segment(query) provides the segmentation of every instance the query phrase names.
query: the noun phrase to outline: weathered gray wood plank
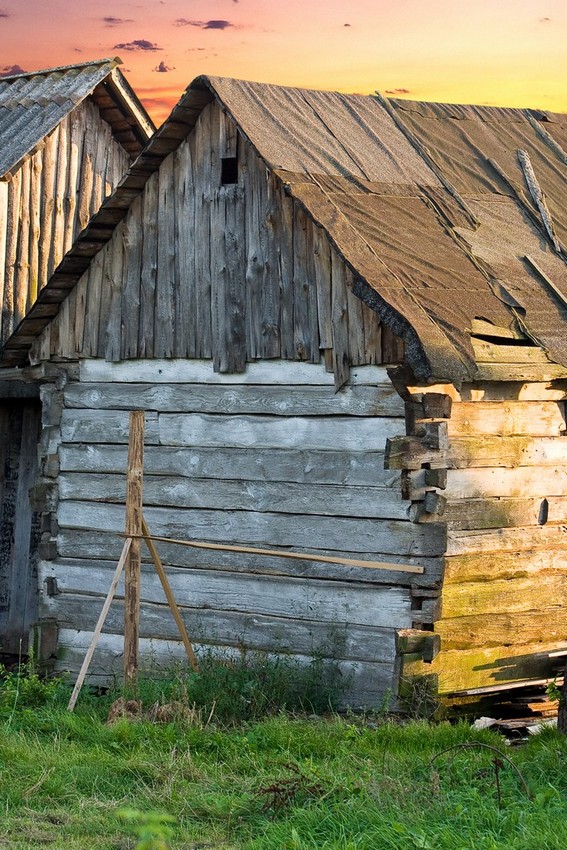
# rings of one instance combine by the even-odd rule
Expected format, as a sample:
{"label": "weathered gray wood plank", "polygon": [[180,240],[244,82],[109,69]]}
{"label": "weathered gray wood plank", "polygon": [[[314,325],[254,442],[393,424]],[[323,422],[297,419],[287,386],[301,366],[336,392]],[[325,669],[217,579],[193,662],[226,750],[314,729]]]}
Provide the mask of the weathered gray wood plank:
{"label": "weathered gray wood plank", "polygon": [[[169,566],[221,571],[240,572],[262,575],[278,575],[342,581],[353,581],[367,585],[381,584],[403,587],[418,586],[429,587],[439,582],[443,569],[442,559],[387,553],[362,553],[356,556],[365,560],[378,560],[392,563],[393,571],[375,570],[337,564],[330,561],[326,563],[239,553],[218,551],[211,555],[211,551],[178,546],[174,544],[159,542],[159,553],[164,563]],[[82,559],[112,559],[117,562],[123,546],[123,538],[116,533],[67,529],[61,529],[57,539],[58,550],[61,558]],[[424,567],[424,574],[413,574],[396,571],[395,564],[404,564]],[[304,549],[307,554],[334,556],[329,550]],[[149,555],[142,550],[143,559],[148,561]]]}
{"label": "weathered gray wood plank", "polygon": [[[231,477],[244,481],[267,481],[385,487],[400,491],[400,472],[384,469],[384,455],[380,452],[345,452],[329,450],[289,450],[283,449],[205,448],[201,447],[181,448],[146,445],[144,468],[145,475],[176,475],[201,478],[223,479],[229,471]],[[127,445],[125,440],[120,444],[63,444],[60,450],[60,464],[63,471],[90,473],[124,473],[127,460]]]}
{"label": "weathered gray wood plank", "polygon": [[[402,501],[398,488],[362,487],[350,488],[347,494],[343,486],[298,484],[287,482],[284,488],[279,482],[204,479],[157,475],[146,477],[144,483],[144,505],[227,510],[244,510],[282,513],[396,519],[407,520],[409,507],[407,501]],[[84,473],[64,473],[59,478],[59,498],[125,503],[125,475],[105,475],[90,473],[86,489]],[[537,511],[534,507],[535,521],[537,523]]]}
{"label": "weathered gray wood plank", "polygon": [[173,356],[175,345],[175,333],[176,321],[175,308],[178,266],[175,260],[176,252],[176,233],[174,189],[174,157],[171,153],[161,164],[159,171],[158,205],[154,213],[158,219],[158,235],[154,335],[154,356],[169,358]]}
{"label": "weathered gray wood plank", "polygon": [[194,254],[198,247],[195,241],[195,208],[196,194],[191,179],[192,172],[191,147],[186,139],[180,146],[174,156],[174,180],[175,188],[173,202],[176,207],[175,221],[176,233],[176,251],[175,256],[178,269],[178,279],[175,294],[175,312],[176,318],[175,357],[197,357],[196,294],[195,267]]}
{"label": "weathered gray wood plank", "polygon": [[143,197],[142,219],[143,233],[142,260],[140,290],[140,308],[138,353],[139,357],[152,357],[154,353],[155,309],[158,253],[158,225],[155,212],[157,208],[159,192],[159,171],[151,176],[146,184]]}
{"label": "weathered gray wood plank", "polygon": [[[61,421],[61,434],[63,442],[110,443],[118,443],[128,442],[129,426],[129,414],[125,411],[98,411],[94,420],[92,411],[80,411],[63,410]],[[145,441],[149,444],[158,442],[158,415],[150,412],[145,417],[146,424]]]}
{"label": "weathered gray wood plank", "polygon": [[[346,623],[384,628],[406,628],[411,626],[410,594],[407,588],[376,586],[370,592],[367,586],[346,583],[275,576],[262,576],[221,572],[189,570],[177,568],[168,571],[168,578],[177,603],[183,608],[197,611],[204,608],[216,610],[313,620],[334,624]],[[87,594],[105,597],[115,570],[115,563],[92,561],[85,564],[68,562],[62,565],[52,561],[51,569],[61,593]],[[152,566],[143,566],[141,582],[141,601],[164,604],[166,600],[160,581]],[[122,578],[117,590],[117,597],[124,597],[124,583]]]}
{"label": "weathered gray wood plank", "polygon": [[[236,446],[240,447],[309,449],[314,448],[343,449],[357,451],[382,450],[387,439],[401,432],[402,423],[394,418],[336,417],[332,418],[244,416],[239,417],[198,414],[159,414],[159,435],[161,445],[179,446]],[[97,424],[95,420],[92,424],[96,433]]]}
{"label": "weathered gray wood plank", "polygon": [[139,332],[141,300],[141,285],[143,238],[143,228],[141,219],[143,212],[143,196],[142,194],[133,201],[128,214],[124,222],[124,234],[125,270],[122,288],[121,313],[122,326],[121,353],[122,359],[137,356]]}
{"label": "weathered gray wood plank", "polygon": [[[361,661],[355,662],[345,660],[336,663],[342,680],[347,684],[347,691],[340,696],[342,704],[353,708],[379,706],[395,691],[395,680],[392,664],[384,664]],[[89,671],[88,682],[100,685],[114,681],[121,673],[123,665],[123,642],[121,636],[102,634]],[[170,671],[186,661],[185,650],[181,642],[152,640],[144,638],[140,642],[140,653],[144,662],[143,669],[158,675]],[[58,662],[57,669],[70,671],[72,675],[78,672],[92,638],[92,632],[65,629],[60,631],[59,640],[63,660]],[[308,664],[313,658],[298,655],[293,657]],[[230,650],[224,652],[220,648],[219,652],[223,658]]]}
{"label": "weathered gray wood plank", "polygon": [[[395,630],[382,627],[366,626],[344,622],[323,622],[315,620],[268,616],[254,613],[216,610],[205,608],[181,608],[183,619],[193,642],[200,644],[210,643],[247,650],[321,656],[392,664],[395,653]],[[93,631],[97,620],[100,606],[91,595],[65,593],[54,597],[46,597],[43,605],[42,616],[56,618],[64,629],[72,628]],[[156,638],[169,641],[179,641],[179,633],[169,607],[163,604],[145,602],[141,605],[140,634],[141,638]],[[111,606],[104,628],[106,633],[122,635],[124,620],[123,601],[117,598]]]}
{"label": "weathered gray wood plank", "polygon": [[[424,526],[396,520],[382,520],[312,516],[298,517],[294,515],[240,511],[223,511],[150,507],[145,510],[145,517],[153,533],[159,536],[234,544],[248,544],[268,548],[284,546],[299,550],[306,547],[347,553],[356,552],[382,552],[400,555],[436,556],[444,553],[446,530],[441,524]],[[118,505],[65,501],[59,504],[58,519],[61,528],[79,528],[121,533],[124,525],[124,510]]]}
{"label": "weathered gray wood plank", "polygon": [[[284,361],[266,361],[249,364],[243,374],[233,375],[224,375],[213,371],[213,363],[208,360],[188,360],[184,359],[166,360],[139,359],[115,364],[95,360],[84,360],[81,364],[81,380],[86,382],[119,383],[191,383],[237,384],[334,385],[333,376],[326,373],[323,365]],[[372,384],[391,385],[386,368],[378,366],[363,366],[351,370],[349,384]]]}
{"label": "weathered gray wood plank", "polygon": [[[392,385],[364,386],[346,386],[336,393],[332,387],[307,386],[303,387],[236,385],[227,386],[192,384],[183,385],[141,384],[126,385],[74,383],[65,387],[65,403],[67,407],[122,410],[140,409],[171,413],[180,412],[238,414],[265,414],[287,416],[315,415],[390,416],[401,418],[404,414],[404,404]],[[567,448],[567,438],[562,452]]]}

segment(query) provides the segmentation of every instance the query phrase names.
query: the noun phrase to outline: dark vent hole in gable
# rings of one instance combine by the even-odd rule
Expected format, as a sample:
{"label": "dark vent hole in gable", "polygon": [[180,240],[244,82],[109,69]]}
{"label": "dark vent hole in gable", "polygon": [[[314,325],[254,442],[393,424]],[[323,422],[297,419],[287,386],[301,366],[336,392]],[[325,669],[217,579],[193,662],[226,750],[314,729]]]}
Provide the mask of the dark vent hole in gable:
{"label": "dark vent hole in gable", "polygon": [[238,183],[238,161],[236,156],[232,157],[221,158],[221,185],[233,185]]}

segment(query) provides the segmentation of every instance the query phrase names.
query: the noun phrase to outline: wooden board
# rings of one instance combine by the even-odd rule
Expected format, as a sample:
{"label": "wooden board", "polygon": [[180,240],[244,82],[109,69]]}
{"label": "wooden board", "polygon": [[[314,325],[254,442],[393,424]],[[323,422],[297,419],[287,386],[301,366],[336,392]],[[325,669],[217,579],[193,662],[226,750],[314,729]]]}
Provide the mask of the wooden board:
{"label": "wooden board", "polygon": [[403,402],[391,385],[358,385],[345,387],[336,393],[331,386],[239,385],[173,384],[125,384],[73,383],[65,387],[65,403],[67,407],[99,410],[103,409],[124,410],[139,409],[178,413],[189,412],[236,414],[266,414],[283,416],[314,415],[391,416],[401,418],[404,414]]}
{"label": "wooden board", "polygon": [[455,583],[459,584],[470,581],[491,581],[495,579],[531,578],[536,586],[539,574],[561,574],[567,572],[567,550],[540,546],[530,546],[523,551],[500,551],[497,558],[491,550],[455,555],[445,558],[445,585]]}
{"label": "wooden board", "polygon": [[[473,499],[494,497],[511,499],[557,497],[567,496],[567,466],[547,466],[544,473],[537,467],[465,469],[449,470],[447,476],[447,485],[444,495],[450,499]],[[407,473],[407,492],[410,499],[417,500],[423,499],[427,485],[425,481],[425,470]]]}
{"label": "wooden board", "polygon": [[550,640],[544,643],[540,642],[505,646],[441,651],[431,664],[425,664],[417,658],[412,661],[409,655],[403,671],[404,679],[416,675],[439,675],[439,695],[447,694],[469,689],[490,687],[513,682],[527,681],[531,679],[552,678],[552,664],[548,656],[548,651],[565,648],[565,641]]}
{"label": "wooden board", "polygon": [[[321,621],[331,623],[349,623],[384,628],[406,628],[411,626],[410,595],[408,589],[376,585],[370,593],[368,587],[341,582],[276,576],[263,576],[176,568],[168,571],[168,576],[176,601],[181,607],[198,611],[203,608]],[[49,563],[49,574],[55,576],[60,593],[88,594],[101,597],[101,602],[109,587],[116,566],[113,562],[90,561],[81,563]],[[165,597],[159,579],[151,565],[142,569],[141,601],[165,604]],[[124,595],[123,578],[116,593],[119,597]]]}
{"label": "wooden board", "polygon": [[557,574],[539,574],[536,581],[531,577],[488,581],[468,582],[461,584],[450,584],[445,587],[443,593],[443,616],[448,618],[465,617],[472,612],[479,615],[506,612],[548,610],[551,619],[553,619],[552,609],[567,608],[567,570]]}
{"label": "wooden board", "polygon": [[[206,479],[158,475],[144,477],[144,505],[252,511],[315,515],[369,517],[407,520],[409,507],[402,499],[398,489],[373,487],[355,487],[346,492],[344,486],[297,484],[287,482],[283,489],[280,482],[251,481]],[[86,500],[99,502],[124,503],[125,493],[124,475],[89,474],[86,489],[84,473],[70,473],[59,476],[59,499]]]}
{"label": "wooden board", "polygon": [[449,436],[490,435],[511,435],[560,436],[566,429],[565,415],[562,405],[552,401],[530,402],[508,401],[494,402],[465,402],[454,404],[449,425]]}
{"label": "wooden board", "polygon": [[[263,361],[248,364],[245,373],[236,375],[222,374],[214,371],[212,362],[208,360],[187,360],[183,359],[161,360],[140,359],[113,364],[102,360],[88,359],[81,362],[80,382],[107,383],[141,383],[162,384],[185,383],[228,384],[297,384],[334,386],[334,379],[321,364],[295,363],[283,360]],[[392,386],[386,368],[379,366],[362,366],[351,370],[348,383]]]}
{"label": "wooden board", "polygon": [[[287,616],[268,616],[252,612],[182,607],[181,613],[191,639],[198,644],[207,643],[256,651],[274,651],[276,647],[283,653],[324,655],[332,657],[392,664],[395,652],[395,630],[390,628],[295,618]],[[93,632],[101,604],[90,595],[65,593],[55,597],[46,597],[42,609],[42,616],[57,619],[62,628],[79,628]],[[175,642],[179,640],[179,632],[170,610],[166,605],[153,602],[145,602],[141,605],[140,634],[141,638],[156,638]],[[111,606],[104,628],[105,633],[122,634],[124,618],[123,601],[120,597]]]}
{"label": "wooden board", "polygon": [[[248,544],[265,548],[284,546],[296,551],[303,548],[328,549],[346,553],[355,552],[382,552],[400,555],[435,556],[443,554],[445,543],[445,529],[440,525],[420,526],[412,523],[395,520],[352,519],[343,517],[336,518],[241,511],[225,511],[159,508],[149,507],[144,514],[153,533],[159,536],[237,544]],[[58,522],[62,528],[88,529],[121,533],[123,525],[123,509],[118,505],[64,501],[59,505]]]}
{"label": "wooden board", "polygon": [[[382,452],[351,452],[332,450],[257,449],[253,450],[247,448],[175,447],[146,445],[144,475],[174,475],[200,478],[221,479],[228,476],[243,481],[287,482],[352,486],[385,487],[400,491],[400,472],[384,470],[384,456]],[[59,451],[61,470],[86,474],[109,473],[126,473],[126,443],[123,439],[121,444],[95,444],[69,443],[62,445]]]}
{"label": "wooden board", "polygon": [[567,605],[562,605],[534,610],[510,612],[504,608],[487,616],[480,613],[469,616],[461,616],[453,618],[444,618],[436,624],[435,631],[440,635],[443,648],[447,650],[459,649],[464,650],[474,647],[512,646],[519,641],[534,643],[541,641],[550,642],[565,641],[567,633]]}
{"label": "wooden board", "polygon": [[[392,418],[363,418],[335,417],[331,418],[244,416],[237,417],[191,414],[159,414],[159,443],[171,446],[230,446],[264,448],[331,449],[343,449],[349,451],[383,450],[387,438],[397,435],[404,426],[402,421]],[[100,437],[96,440],[97,424],[96,419],[92,424],[93,442],[103,441]]]}
{"label": "wooden board", "polygon": [[[395,689],[393,665],[368,662],[337,661],[337,668],[342,680],[347,683],[347,691],[341,697],[344,706],[359,707],[376,706],[388,699]],[[121,636],[102,634],[88,677],[89,683],[101,685],[114,682],[121,669],[123,650]],[[155,675],[164,674],[186,662],[185,650],[181,642],[140,639],[140,651],[143,661],[143,670],[150,671]],[[59,640],[63,659],[56,664],[56,669],[71,671],[72,675],[78,671],[92,637],[91,632],[66,629],[60,631]],[[312,661],[312,656],[293,656],[298,662],[308,664]],[[230,649],[223,653],[221,648],[219,654],[226,659],[230,657]],[[234,657],[238,657],[240,653],[235,650]],[[197,647],[198,652],[204,647]]]}
{"label": "wooden board", "polygon": [[[382,584],[403,587],[422,587],[438,586],[442,573],[442,559],[389,553],[358,553],[357,558],[393,563],[393,571],[373,570],[333,563],[331,559],[328,563],[230,552],[217,552],[213,554],[208,550],[196,549],[159,542],[159,552],[166,565],[208,570],[223,570],[261,575],[286,575],[306,578],[349,581],[365,584]],[[116,562],[120,555],[123,539],[117,533],[62,528],[58,533],[57,546],[60,558],[73,560],[112,559]],[[395,569],[397,564],[407,564],[424,568],[424,574],[401,573]],[[301,550],[307,553],[332,557],[337,553],[327,549],[309,549],[305,547]],[[143,557],[148,561],[148,556],[143,553]]]}

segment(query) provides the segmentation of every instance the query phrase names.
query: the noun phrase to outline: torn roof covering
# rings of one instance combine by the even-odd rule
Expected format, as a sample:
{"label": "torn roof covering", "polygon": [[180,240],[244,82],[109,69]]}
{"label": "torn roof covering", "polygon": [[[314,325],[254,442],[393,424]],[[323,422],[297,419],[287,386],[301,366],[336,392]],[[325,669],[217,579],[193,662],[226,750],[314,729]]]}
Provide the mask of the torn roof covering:
{"label": "torn roof covering", "polygon": [[[469,333],[476,317],[500,327],[520,328],[543,347],[553,361],[567,367],[567,306],[567,265],[552,246],[518,163],[518,149],[527,151],[533,173],[546,195],[559,242],[567,225],[565,211],[567,118],[525,110],[419,104],[376,97],[294,89],[222,78],[199,77],[191,84],[168,119],[151,139],[112,197],[108,199],[51,278],[56,292],[60,273],[67,292],[71,277],[77,281],[97,248],[90,245],[89,230],[120,219],[149,176],[194,127],[203,108],[216,97],[260,155],[330,238],[355,275],[355,290],[404,341],[407,361],[418,379],[461,381],[479,376]],[[48,320],[34,315],[34,306],[3,352],[12,346],[17,362]],[[49,283],[36,302],[40,311],[42,296],[51,297]]]}
{"label": "torn roof covering", "polygon": [[[567,307],[546,282],[546,277],[567,298],[567,265],[552,245],[518,159],[518,151],[526,151],[537,182],[546,199],[557,245],[567,244],[567,157],[561,145],[567,135],[567,116],[554,116],[526,110],[384,101],[379,97],[299,90],[224,79],[200,78],[188,89],[208,87],[228,110],[269,166],[276,171],[314,219],[326,229],[337,248],[358,277],[357,294],[374,307],[405,340],[408,360],[418,378],[462,380],[478,374],[469,333],[474,319],[479,317],[499,327],[520,327],[558,363],[567,366]],[[543,276],[523,257],[534,259]]]}
{"label": "torn roof covering", "polygon": [[[0,78],[0,177],[15,169],[24,157],[31,153],[41,142],[76,106],[93,93],[107,99],[110,95],[113,102],[111,108],[107,103],[108,119],[117,138],[129,153],[137,155],[146,143],[154,128],[151,120],[117,67],[120,59],[106,59],[97,61]],[[111,88],[103,89],[104,83],[111,83]]]}

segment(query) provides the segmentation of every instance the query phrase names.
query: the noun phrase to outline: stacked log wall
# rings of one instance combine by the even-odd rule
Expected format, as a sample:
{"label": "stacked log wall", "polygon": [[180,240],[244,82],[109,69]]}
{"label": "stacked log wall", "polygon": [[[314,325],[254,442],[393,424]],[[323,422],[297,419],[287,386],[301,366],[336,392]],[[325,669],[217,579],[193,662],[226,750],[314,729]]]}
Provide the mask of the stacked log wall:
{"label": "stacked log wall", "polygon": [[[338,393],[323,365],[266,362],[250,365],[243,375],[219,375],[210,361],[134,361],[114,364],[92,359],[81,363],[80,380],[70,380],[62,390],[52,391],[49,418],[60,423],[44,433],[44,475],[53,481],[51,522],[46,519],[41,564],[42,618],[59,626],[59,669],[79,670],[122,546],[129,409],[146,410],[144,509],[149,528],[155,535],[361,559],[392,562],[392,571],[236,553],[194,550],[163,543],[157,544],[188,629],[199,648],[208,645],[234,653],[243,649],[290,653],[304,660],[316,654],[335,658],[346,677],[353,677],[345,701],[374,706],[397,687],[396,637],[399,630],[432,621],[427,594],[439,585],[445,537],[442,527],[421,526],[410,521],[400,491],[400,473],[384,470],[385,441],[404,432],[403,405],[382,367],[353,369],[350,382]],[[141,637],[146,659],[165,666],[184,654],[176,628],[150,563],[143,566]],[[92,681],[105,681],[121,669],[123,600],[120,588],[92,668]],[[395,571],[395,564],[423,565],[424,575]]]}
{"label": "stacked log wall", "polygon": [[0,325],[0,345],[5,342],[22,319],[77,236],[126,172],[130,157],[113,136],[110,125],[101,118],[98,108],[89,100],[85,100],[48,135],[40,146],[0,183],[0,302],[2,306]]}
{"label": "stacked log wall", "polygon": [[[285,186],[273,175],[217,104],[209,104],[202,112],[194,130],[149,179],[141,195],[134,199],[125,220],[118,226],[110,243],[101,250],[32,351],[32,362],[55,358],[98,357],[112,362],[141,358],[212,358],[217,372],[242,372],[247,362],[270,358],[318,363],[322,358],[340,386],[347,379],[349,366],[399,362],[403,354],[400,341],[379,323],[377,316],[352,293],[353,275],[330,246],[326,236],[285,191]],[[238,183],[222,184],[223,161],[237,162]]]}
{"label": "stacked log wall", "polygon": [[[463,387],[459,393],[452,387],[437,388],[452,398],[452,409],[447,424],[446,440],[435,448],[425,445],[425,436],[410,436],[390,444],[389,465],[404,470],[405,494],[412,502],[413,519],[420,524],[441,520],[446,523],[448,535],[441,608],[435,631],[441,642],[441,652],[430,666],[407,656],[404,676],[438,676],[439,695],[450,697],[457,693],[496,690],[522,681],[547,679],[554,667],[548,653],[565,649],[567,642],[567,446],[565,415],[566,383],[559,381],[542,383],[482,383]],[[412,388],[415,399],[424,388]]]}

